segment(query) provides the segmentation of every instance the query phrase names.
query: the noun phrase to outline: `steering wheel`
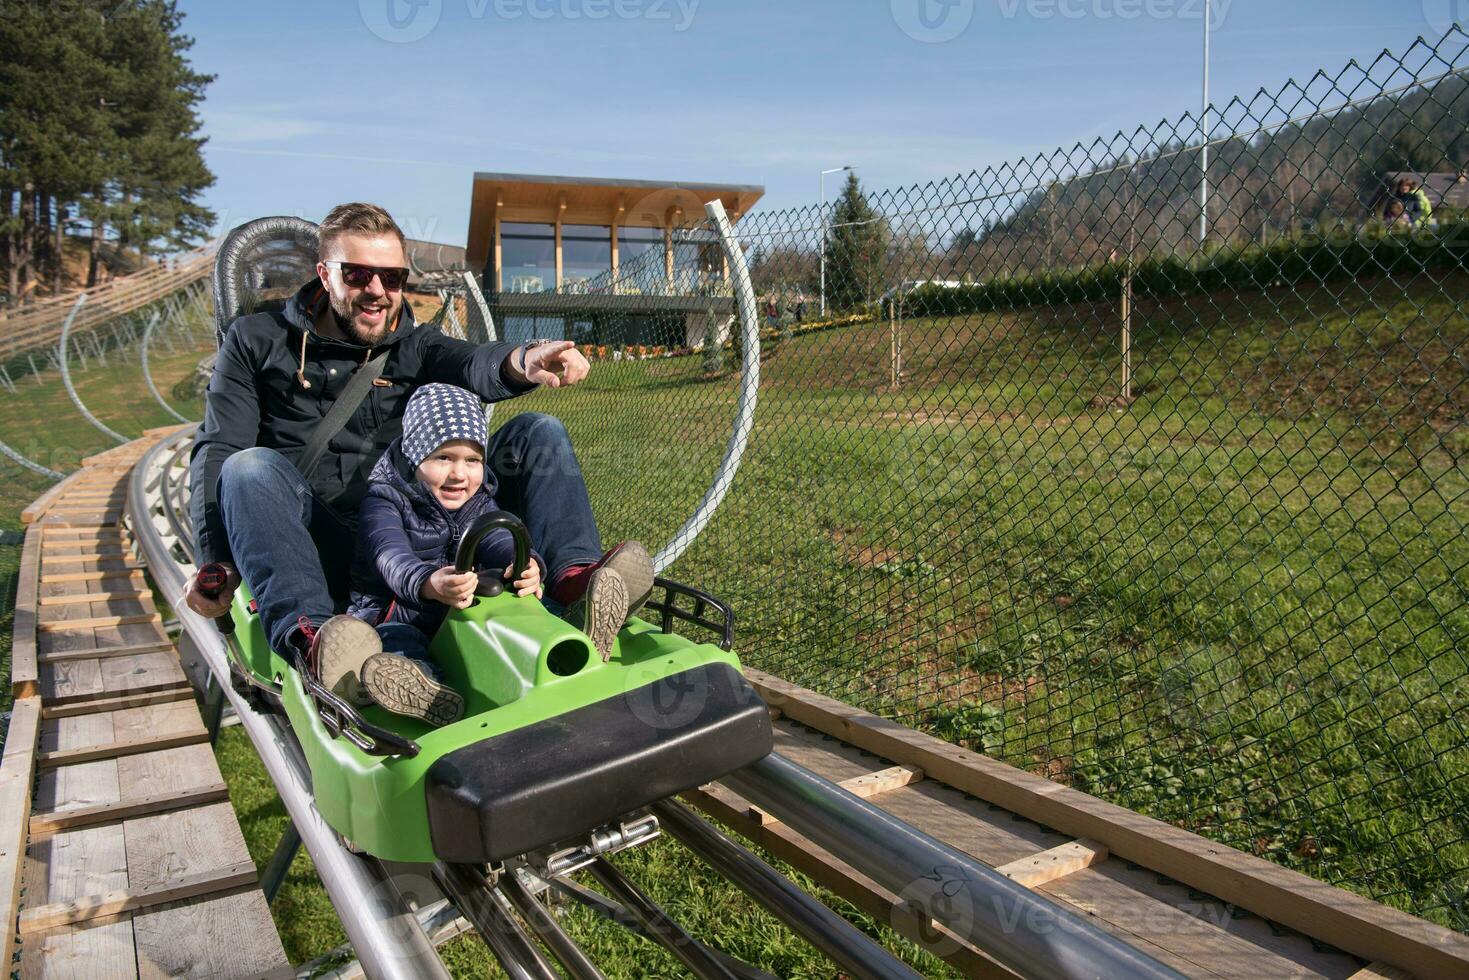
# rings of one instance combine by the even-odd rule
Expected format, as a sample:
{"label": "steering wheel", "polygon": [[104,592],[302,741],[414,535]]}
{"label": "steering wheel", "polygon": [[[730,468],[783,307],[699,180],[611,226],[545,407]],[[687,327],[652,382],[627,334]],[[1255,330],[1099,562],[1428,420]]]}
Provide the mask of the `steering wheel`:
{"label": "steering wheel", "polygon": [[[515,553],[510,581],[517,581],[522,577],[530,562],[530,538],[528,530],[519,518],[508,512],[501,510],[484,514],[472,521],[462,534],[456,550],[455,569],[458,573],[473,571],[477,548],[482,539],[493,530],[500,528],[508,529],[512,535]],[[480,595],[497,596],[504,590],[505,584],[498,575],[482,578],[475,592]]]}

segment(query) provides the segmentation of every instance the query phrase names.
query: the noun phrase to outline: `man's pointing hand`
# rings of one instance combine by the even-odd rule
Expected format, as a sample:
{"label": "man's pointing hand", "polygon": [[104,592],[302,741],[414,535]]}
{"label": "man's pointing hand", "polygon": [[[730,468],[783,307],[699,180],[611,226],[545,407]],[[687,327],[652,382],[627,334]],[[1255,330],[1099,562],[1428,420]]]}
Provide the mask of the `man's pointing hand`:
{"label": "man's pointing hand", "polygon": [[573,341],[554,341],[534,345],[512,351],[508,363],[513,369],[513,373],[528,382],[553,388],[578,383],[586,377],[590,368],[589,362],[577,349]]}
{"label": "man's pointing hand", "polygon": [[587,376],[590,366],[585,356],[578,351],[573,341],[557,341],[532,347],[525,354],[525,374],[528,381],[550,387],[576,384]]}

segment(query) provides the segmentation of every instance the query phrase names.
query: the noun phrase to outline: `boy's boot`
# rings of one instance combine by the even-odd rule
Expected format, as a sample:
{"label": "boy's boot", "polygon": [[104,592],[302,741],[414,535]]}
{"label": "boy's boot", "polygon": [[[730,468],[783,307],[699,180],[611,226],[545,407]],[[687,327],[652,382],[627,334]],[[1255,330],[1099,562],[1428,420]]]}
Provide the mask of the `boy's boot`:
{"label": "boy's boot", "polygon": [[434,679],[419,662],[399,654],[385,652],[369,657],[362,667],[362,682],[372,700],[390,712],[419,719],[433,726],[449,725],[463,717],[465,706],[463,698],[458,692]]}

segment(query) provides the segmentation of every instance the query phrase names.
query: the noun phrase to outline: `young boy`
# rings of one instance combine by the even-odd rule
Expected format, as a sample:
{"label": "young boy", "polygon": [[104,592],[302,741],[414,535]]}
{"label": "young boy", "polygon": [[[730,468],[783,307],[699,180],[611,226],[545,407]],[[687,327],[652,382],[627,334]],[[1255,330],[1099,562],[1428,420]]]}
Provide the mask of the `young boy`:
{"label": "young boy", "polygon": [[[382,652],[365,657],[358,671],[348,671],[337,693],[363,704],[375,702],[390,711],[444,725],[463,715],[463,697],[440,682],[426,648],[450,609],[471,605],[478,581],[475,572],[456,573],[453,562],[461,533],[477,516],[496,509],[494,474],[484,463],[487,428],[480,398],[467,390],[438,383],[422,386],[410,397],[403,419],[403,432],[374,467],[360,511],[359,539],[353,566],[352,622],[337,616],[329,647],[323,640],[321,657],[375,647],[380,637]],[[648,599],[653,587],[652,561],[638,542],[626,542],[574,577],[583,595],[569,613],[578,616],[605,661],[622,623]],[[514,550],[511,533],[501,528],[482,539],[476,557],[477,566],[511,573]],[[544,560],[533,551],[531,563],[513,586],[518,596],[543,595]],[[376,629],[377,637],[353,637],[369,624]],[[557,598],[567,603],[570,593],[560,581]]]}

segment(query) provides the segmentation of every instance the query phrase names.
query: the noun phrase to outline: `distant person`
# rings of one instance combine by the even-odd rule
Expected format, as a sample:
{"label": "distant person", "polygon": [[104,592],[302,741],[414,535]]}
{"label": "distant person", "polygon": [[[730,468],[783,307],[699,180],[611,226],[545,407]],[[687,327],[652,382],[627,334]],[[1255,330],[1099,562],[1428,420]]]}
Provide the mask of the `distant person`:
{"label": "distant person", "polygon": [[1387,204],[1382,217],[1384,222],[1390,229],[1411,227],[1412,223],[1402,202],[1394,197]]}
{"label": "distant person", "polygon": [[796,300],[794,308],[794,316],[796,324],[799,325],[803,322],[806,308],[806,299],[804,294],[798,294]]}
{"label": "distant person", "polygon": [[779,306],[775,297],[773,295],[767,298],[765,309],[765,314],[771,329],[774,330],[778,328],[779,322]]}
{"label": "distant person", "polygon": [[1395,200],[1401,203],[1410,225],[1419,228],[1429,227],[1432,216],[1432,206],[1426,193],[1415,178],[1404,175],[1398,179],[1395,191]]}

